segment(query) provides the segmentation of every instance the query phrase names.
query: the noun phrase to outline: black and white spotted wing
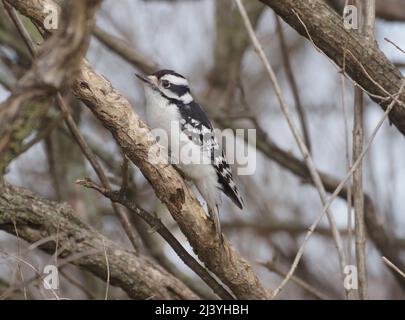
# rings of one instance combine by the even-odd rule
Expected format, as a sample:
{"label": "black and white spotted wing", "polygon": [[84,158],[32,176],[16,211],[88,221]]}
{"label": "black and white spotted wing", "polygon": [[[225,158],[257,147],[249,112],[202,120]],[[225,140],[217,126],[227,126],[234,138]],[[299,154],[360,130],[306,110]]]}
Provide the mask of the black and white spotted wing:
{"label": "black and white spotted wing", "polygon": [[224,154],[217,141],[211,124],[207,116],[198,103],[192,101],[191,103],[178,106],[182,117],[181,124],[181,129],[188,137],[192,141],[198,145],[202,146],[204,152],[210,155],[212,165],[213,165],[216,170],[218,181],[223,192],[241,209],[243,208],[243,201],[240,195],[237,187],[233,180],[231,171],[229,165],[226,160]]}

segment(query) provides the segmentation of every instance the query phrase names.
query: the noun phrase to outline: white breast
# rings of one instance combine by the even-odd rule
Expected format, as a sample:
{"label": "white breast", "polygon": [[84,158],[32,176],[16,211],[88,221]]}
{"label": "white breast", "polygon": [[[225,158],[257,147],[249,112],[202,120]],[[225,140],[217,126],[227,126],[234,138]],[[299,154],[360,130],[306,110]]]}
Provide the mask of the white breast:
{"label": "white breast", "polygon": [[[181,115],[176,105],[168,104],[166,100],[158,93],[149,88],[145,90],[147,102],[146,112],[148,124],[153,129],[152,133],[159,139],[159,143],[164,147],[163,150],[168,155],[170,150],[170,157],[172,162],[188,179],[193,181],[200,193],[207,203],[210,212],[214,217],[214,219],[218,220],[217,206],[220,204],[221,200],[220,192],[218,192],[219,185],[215,169],[210,162],[210,158],[206,151],[203,147],[191,142],[187,136],[181,130]],[[192,156],[188,157],[191,152]]]}
{"label": "white breast", "polygon": [[179,112],[176,106],[169,105],[166,100],[161,97],[160,94],[148,88],[145,90],[146,98],[146,111],[147,121],[152,130],[152,132],[158,140],[160,144],[168,149],[170,140],[170,135],[172,123],[178,123],[179,125],[180,116]]}

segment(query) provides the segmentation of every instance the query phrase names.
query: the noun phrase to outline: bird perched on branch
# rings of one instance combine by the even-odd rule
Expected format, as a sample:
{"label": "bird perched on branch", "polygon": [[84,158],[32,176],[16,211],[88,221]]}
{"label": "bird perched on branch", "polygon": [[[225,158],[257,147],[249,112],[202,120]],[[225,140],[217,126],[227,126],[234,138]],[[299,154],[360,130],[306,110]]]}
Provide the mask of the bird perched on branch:
{"label": "bird perched on branch", "polygon": [[213,128],[206,114],[198,103],[193,99],[187,79],[181,75],[171,70],[160,70],[149,76],[136,75],[144,84],[146,100],[146,110],[148,123],[157,135],[160,143],[167,151],[167,158],[187,180],[193,182],[200,193],[207,203],[208,212],[213,221],[218,237],[222,242],[222,234],[220,225],[218,207],[221,202],[221,190],[241,209],[243,208],[243,201],[236,185],[233,180],[231,171],[223,152],[216,139]]}

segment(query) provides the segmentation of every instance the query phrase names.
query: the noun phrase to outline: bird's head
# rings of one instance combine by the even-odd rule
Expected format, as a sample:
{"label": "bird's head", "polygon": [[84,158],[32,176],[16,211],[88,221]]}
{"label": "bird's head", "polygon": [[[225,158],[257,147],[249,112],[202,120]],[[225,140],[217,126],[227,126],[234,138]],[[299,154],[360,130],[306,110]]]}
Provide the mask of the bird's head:
{"label": "bird's head", "polygon": [[164,98],[174,99],[186,104],[190,103],[193,99],[192,97],[187,79],[183,76],[171,70],[163,69],[165,70],[160,70],[148,76],[144,76],[137,74],[136,75],[140,80],[144,82],[145,89],[147,94],[152,95],[159,95]]}

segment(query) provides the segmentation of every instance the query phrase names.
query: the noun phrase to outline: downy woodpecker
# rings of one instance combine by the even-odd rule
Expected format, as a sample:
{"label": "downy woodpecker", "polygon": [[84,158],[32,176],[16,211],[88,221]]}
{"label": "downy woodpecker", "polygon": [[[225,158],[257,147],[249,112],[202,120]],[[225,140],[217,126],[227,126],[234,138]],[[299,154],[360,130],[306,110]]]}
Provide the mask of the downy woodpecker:
{"label": "downy woodpecker", "polygon": [[214,223],[215,228],[220,240],[222,241],[222,234],[220,225],[218,207],[221,202],[221,189],[241,210],[243,206],[243,201],[233,180],[231,171],[223,152],[214,134],[213,127],[206,114],[198,103],[193,99],[187,79],[181,75],[171,70],[160,70],[149,76],[136,75],[144,84],[146,100],[146,108],[147,120],[152,129],[163,130],[164,134],[159,136],[159,143],[165,147],[167,158],[186,179],[194,183],[201,195],[207,203],[208,212]]}

